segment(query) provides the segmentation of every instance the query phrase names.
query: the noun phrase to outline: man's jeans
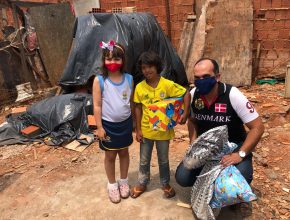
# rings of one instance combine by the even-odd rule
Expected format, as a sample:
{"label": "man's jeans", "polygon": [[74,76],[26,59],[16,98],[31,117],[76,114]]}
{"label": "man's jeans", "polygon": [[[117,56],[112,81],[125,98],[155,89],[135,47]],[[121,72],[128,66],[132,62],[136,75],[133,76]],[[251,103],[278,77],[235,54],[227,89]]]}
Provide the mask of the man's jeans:
{"label": "man's jeans", "polygon": [[[177,183],[182,186],[185,187],[193,186],[193,185],[201,171],[203,167],[202,167],[195,169],[190,170],[184,167],[183,162],[181,162],[177,168],[175,176]],[[252,154],[250,154],[245,157],[245,159],[238,164],[235,165],[236,167],[241,173],[245,178],[248,183],[250,184],[253,179],[253,173],[252,158]]]}
{"label": "man's jeans", "polygon": [[161,184],[164,185],[169,184],[170,179],[169,158],[168,160],[169,144],[169,140],[152,140],[145,138],[143,138],[143,143],[140,144],[140,164],[139,169],[138,180],[139,184],[146,185],[149,183],[150,179],[150,165],[152,153],[154,143],[155,141],[156,145],[158,160],[159,167],[160,179]]}

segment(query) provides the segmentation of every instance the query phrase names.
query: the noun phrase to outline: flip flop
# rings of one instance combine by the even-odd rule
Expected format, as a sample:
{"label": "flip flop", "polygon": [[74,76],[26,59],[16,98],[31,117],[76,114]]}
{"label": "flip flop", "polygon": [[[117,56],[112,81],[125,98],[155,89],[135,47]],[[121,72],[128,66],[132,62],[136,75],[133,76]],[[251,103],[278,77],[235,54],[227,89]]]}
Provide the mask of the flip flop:
{"label": "flip flop", "polygon": [[167,185],[163,187],[164,194],[166,198],[170,198],[174,197],[176,193],[175,194],[175,190],[169,185]]}
{"label": "flip flop", "polygon": [[135,199],[136,198],[138,197],[145,192],[147,187],[145,186],[136,186],[132,188],[130,194],[131,197]]}

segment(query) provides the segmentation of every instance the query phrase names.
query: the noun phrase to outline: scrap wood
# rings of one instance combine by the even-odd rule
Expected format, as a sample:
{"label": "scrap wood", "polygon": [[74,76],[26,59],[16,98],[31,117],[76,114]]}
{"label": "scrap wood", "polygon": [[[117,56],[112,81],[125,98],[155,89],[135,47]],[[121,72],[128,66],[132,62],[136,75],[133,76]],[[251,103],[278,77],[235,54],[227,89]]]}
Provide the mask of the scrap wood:
{"label": "scrap wood", "polygon": [[60,95],[62,91],[62,87],[58,87],[56,92],[55,95],[55,96],[59,96]]}
{"label": "scrap wood", "polygon": [[81,152],[86,149],[88,145],[81,145],[81,143],[76,140],[73,141],[63,147],[65,148],[76,151]]}
{"label": "scrap wood", "polygon": [[95,140],[92,139],[94,138],[88,135],[82,134],[78,137],[78,139],[83,140],[83,139],[87,141],[87,143],[91,143]]}
{"label": "scrap wood", "polygon": [[80,143],[76,140],[73,141],[64,146],[66,148],[71,150],[75,150],[77,147],[81,145],[81,143]]}
{"label": "scrap wood", "polygon": [[79,160],[80,155],[78,155],[78,156],[71,159],[71,162],[77,162],[78,158]]}
{"label": "scrap wood", "polygon": [[34,159],[37,160],[37,152],[35,147],[33,147],[33,149]]}
{"label": "scrap wood", "polygon": [[28,107],[25,106],[21,107],[13,107],[11,110],[11,114],[18,114],[26,112],[27,108]]}
{"label": "scrap wood", "polygon": [[186,203],[180,202],[178,202],[177,205],[178,206],[185,208],[187,208],[191,209],[191,205]]}
{"label": "scrap wood", "polygon": [[49,174],[47,173],[49,173],[58,167],[59,166],[56,166],[54,167],[49,170],[44,174],[40,176],[40,178],[45,177]]}
{"label": "scrap wood", "polygon": [[27,165],[27,163],[22,163],[22,164],[15,166],[12,167],[15,169],[17,169],[25,165]]}
{"label": "scrap wood", "polygon": [[258,71],[260,59],[261,49],[261,43],[259,42],[257,46],[256,56],[255,56],[253,68],[254,72],[253,70],[254,75],[251,77],[253,78],[257,77],[255,76],[258,75]]}

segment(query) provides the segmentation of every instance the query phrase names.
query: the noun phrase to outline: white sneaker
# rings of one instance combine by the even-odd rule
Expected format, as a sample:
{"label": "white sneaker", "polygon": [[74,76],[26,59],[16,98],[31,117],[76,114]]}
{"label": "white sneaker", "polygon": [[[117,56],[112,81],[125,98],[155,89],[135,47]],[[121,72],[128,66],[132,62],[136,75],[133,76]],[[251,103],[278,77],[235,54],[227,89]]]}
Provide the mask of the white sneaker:
{"label": "white sneaker", "polygon": [[118,186],[118,184],[117,183],[111,184],[108,183],[108,192],[109,198],[112,203],[119,203],[121,201],[120,192]]}
{"label": "white sneaker", "polygon": [[129,197],[130,193],[130,187],[129,189],[128,181],[126,182],[118,181],[120,194],[121,198],[125,199]]}

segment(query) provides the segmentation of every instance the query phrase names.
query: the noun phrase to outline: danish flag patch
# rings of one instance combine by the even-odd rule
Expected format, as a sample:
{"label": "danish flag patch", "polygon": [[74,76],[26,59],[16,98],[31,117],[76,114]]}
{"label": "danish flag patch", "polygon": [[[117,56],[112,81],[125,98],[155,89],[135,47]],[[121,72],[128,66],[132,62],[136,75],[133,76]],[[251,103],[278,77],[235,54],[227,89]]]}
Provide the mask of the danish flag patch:
{"label": "danish flag patch", "polygon": [[219,112],[226,113],[227,111],[227,104],[217,103],[215,105],[215,112]]}

